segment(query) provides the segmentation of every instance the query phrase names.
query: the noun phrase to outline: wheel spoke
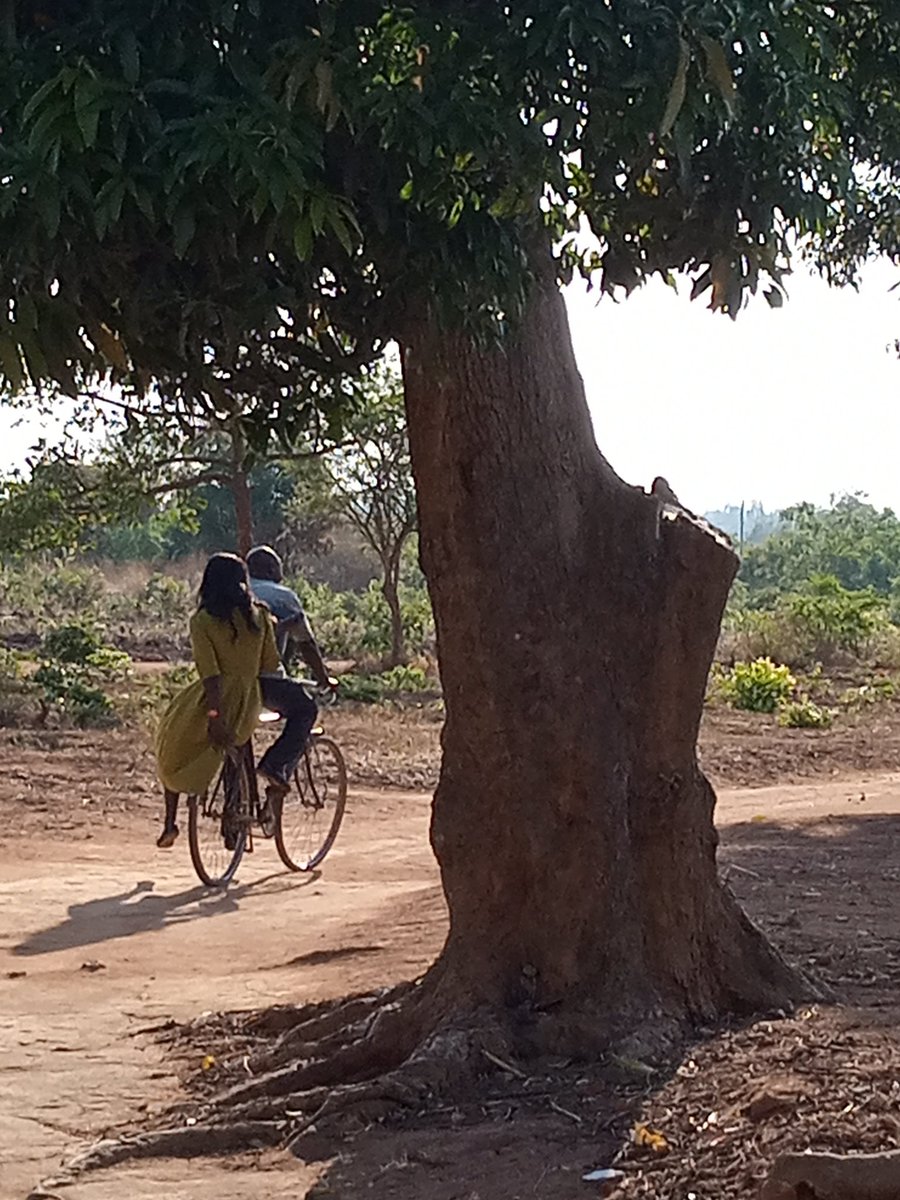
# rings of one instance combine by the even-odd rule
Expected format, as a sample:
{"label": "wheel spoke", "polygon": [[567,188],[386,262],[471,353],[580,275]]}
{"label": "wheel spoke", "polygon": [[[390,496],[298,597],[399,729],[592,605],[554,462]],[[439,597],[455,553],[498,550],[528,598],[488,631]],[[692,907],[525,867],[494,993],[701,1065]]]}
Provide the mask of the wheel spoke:
{"label": "wheel spoke", "polygon": [[190,798],[189,827],[191,857],[200,879],[209,886],[223,886],[232,879],[243,854],[246,841],[247,825],[246,813],[250,811],[250,787],[246,762],[242,761],[235,766],[226,763],[220,772],[211,791],[204,797]]}
{"label": "wheel spoke", "polygon": [[276,844],[283,861],[293,870],[311,870],[322,861],[334,842],[343,816],[346,797],[346,770],[339,748],[330,738],[317,737],[312,739],[294,777],[294,786],[282,802],[276,835]]}

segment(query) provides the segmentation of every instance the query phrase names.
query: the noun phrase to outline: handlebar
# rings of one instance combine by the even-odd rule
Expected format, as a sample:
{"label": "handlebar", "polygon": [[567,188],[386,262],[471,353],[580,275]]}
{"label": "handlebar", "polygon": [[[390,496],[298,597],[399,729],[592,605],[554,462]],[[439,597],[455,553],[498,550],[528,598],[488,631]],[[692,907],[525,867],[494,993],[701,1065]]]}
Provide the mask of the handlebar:
{"label": "handlebar", "polygon": [[295,680],[314,694],[321,705],[326,706],[336,703],[337,699],[337,689],[335,685],[324,686],[317,683],[316,681],[304,678],[300,678]]}

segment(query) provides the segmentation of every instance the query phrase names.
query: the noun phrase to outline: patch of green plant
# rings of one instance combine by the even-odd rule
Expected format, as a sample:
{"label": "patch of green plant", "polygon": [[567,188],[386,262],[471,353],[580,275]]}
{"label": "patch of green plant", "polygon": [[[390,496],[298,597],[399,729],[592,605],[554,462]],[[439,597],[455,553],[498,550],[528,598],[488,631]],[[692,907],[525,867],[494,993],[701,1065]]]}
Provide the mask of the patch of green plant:
{"label": "patch of green plant", "polygon": [[788,667],[775,664],[768,656],[749,662],[739,662],[726,674],[723,683],[724,696],[736,708],[751,712],[774,713],[781,703],[789,698],[795,686],[796,682]]}
{"label": "patch of green plant", "polygon": [[434,685],[422,667],[414,665],[400,665],[379,674],[378,677],[385,692],[410,693],[432,690]]}
{"label": "patch of green plant", "polygon": [[115,725],[115,715],[111,698],[98,686],[92,683],[83,667],[71,663],[53,662],[44,662],[38,668],[31,679],[41,690],[46,708],[54,707],[69,717],[79,727]]}
{"label": "patch of green plant", "polygon": [[834,711],[828,708],[820,706],[807,697],[803,697],[798,700],[784,702],[779,706],[778,722],[780,726],[790,728],[821,729],[830,727],[834,719]]}
{"label": "patch of green plant", "polygon": [[22,726],[33,720],[37,707],[37,690],[30,679],[23,673],[21,656],[13,651],[0,646],[0,727]]}
{"label": "patch of green plant", "polygon": [[891,701],[896,696],[897,688],[893,680],[887,677],[873,679],[857,687],[848,688],[840,697],[840,702],[844,707],[856,709]]}
{"label": "patch of green plant", "polygon": [[69,624],[50,629],[43,640],[39,665],[31,678],[32,684],[40,690],[42,708],[45,720],[52,708],[63,714],[79,727],[111,725],[116,721],[113,701],[102,686],[126,673],[131,663],[129,655],[104,644],[98,631],[93,625]]}
{"label": "patch of green plant", "polygon": [[865,644],[886,621],[886,604],[872,589],[853,591],[844,588],[834,575],[813,575],[803,591],[784,599],[785,609],[800,635],[819,658],[830,658],[839,650],[859,657]]}
{"label": "patch of green plant", "polygon": [[344,699],[367,703],[378,703],[398,696],[436,690],[436,686],[422,667],[411,665],[396,667],[384,672],[370,675],[354,674],[347,674],[340,677],[339,696]]}
{"label": "patch of green plant", "polygon": [[147,716],[153,718],[159,712],[187,685],[196,681],[197,673],[193,663],[185,663],[173,666],[154,676],[141,695],[141,707]]}

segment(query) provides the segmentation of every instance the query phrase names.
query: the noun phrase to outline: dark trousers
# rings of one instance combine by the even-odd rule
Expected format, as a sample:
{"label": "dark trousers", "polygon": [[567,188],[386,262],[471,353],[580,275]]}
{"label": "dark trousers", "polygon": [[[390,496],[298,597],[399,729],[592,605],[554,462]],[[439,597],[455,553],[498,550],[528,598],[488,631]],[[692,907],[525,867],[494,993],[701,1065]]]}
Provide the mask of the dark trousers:
{"label": "dark trousers", "polygon": [[274,677],[262,677],[260,681],[262,700],[265,707],[285,718],[285,725],[278,739],[264,754],[258,765],[258,769],[285,782],[289,782],[298,764],[317,716],[317,705],[302,685],[290,679]]}

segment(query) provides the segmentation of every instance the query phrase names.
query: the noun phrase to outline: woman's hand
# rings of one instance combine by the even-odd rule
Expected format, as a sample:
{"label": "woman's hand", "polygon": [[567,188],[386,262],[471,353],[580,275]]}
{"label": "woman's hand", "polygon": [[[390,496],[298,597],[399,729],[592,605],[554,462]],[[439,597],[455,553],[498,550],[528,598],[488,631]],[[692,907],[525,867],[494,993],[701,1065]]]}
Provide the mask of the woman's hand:
{"label": "woman's hand", "polygon": [[232,731],[221,715],[208,716],[208,734],[211,744],[220,749],[227,749],[233,744],[234,736]]}

